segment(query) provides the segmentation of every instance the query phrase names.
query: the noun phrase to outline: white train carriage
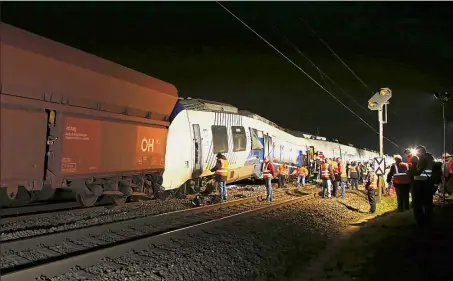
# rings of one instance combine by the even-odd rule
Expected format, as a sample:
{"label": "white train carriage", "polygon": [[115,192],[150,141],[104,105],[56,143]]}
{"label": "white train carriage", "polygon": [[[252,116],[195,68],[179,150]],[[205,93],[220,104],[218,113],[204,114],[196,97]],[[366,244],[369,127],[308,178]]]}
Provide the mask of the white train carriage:
{"label": "white train carriage", "polygon": [[165,162],[165,169],[162,186],[167,190],[178,188],[185,185],[197,191],[197,187],[205,185],[204,179],[209,175],[206,171],[212,168],[216,162],[216,154],[219,152],[225,155],[229,161],[229,173],[227,179],[229,183],[248,178],[262,178],[262,164],[265,156],[269,156],[276,166],[284,162],[290,163],[290,167],[300,163],[299,154],[305,154],[311,145],[317,151],[322,151],[328,158],[340,157],[344,160],[367,160],[377,156],[376,153],[328,141],[324,138],[312,136],[295,132],[289,132],[270,121],[247,111],[239,111],[236,107],[221,103],[189,98],[179,100],[179,104],[175,107],[168,135]]}

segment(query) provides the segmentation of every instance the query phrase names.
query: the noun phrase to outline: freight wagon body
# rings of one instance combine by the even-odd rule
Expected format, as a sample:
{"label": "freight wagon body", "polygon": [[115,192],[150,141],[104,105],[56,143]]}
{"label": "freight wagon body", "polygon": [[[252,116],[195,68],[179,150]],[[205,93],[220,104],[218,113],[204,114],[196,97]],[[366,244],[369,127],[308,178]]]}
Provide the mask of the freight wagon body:
{"label": "freight wagon body", "polygon": [[118,203],[124,202],[126,197],[132,195],[153,196],[161,182],[165,163],[166,142],[170,115],[177,101],[177,90],[173,85],[86,53],[2,23],[0,27],[1,37],[1,113],[0,117],[1,163],[0,179],[1,187],[1,205],[7,205],[15,200],[46,199],[52,196],[56,188],[71,189],[81,204],[88,206],[94,204],[100,195],[107,195]]}

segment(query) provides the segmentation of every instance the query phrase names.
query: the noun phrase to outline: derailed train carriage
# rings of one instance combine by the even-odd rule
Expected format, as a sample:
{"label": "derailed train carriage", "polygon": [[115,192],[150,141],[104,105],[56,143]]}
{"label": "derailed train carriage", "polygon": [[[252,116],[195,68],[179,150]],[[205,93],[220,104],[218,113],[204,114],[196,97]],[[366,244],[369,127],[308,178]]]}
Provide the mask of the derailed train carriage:
{"label": "derailed train carriage", "polygon": [[298,156],[302,154],[309,155],[309,150],[322,152],[327,158],[340,157],[344,160],[359,161],[368,160],[378,156],[378,153],[341,144],[336,141],[328,141],[324,138],[316,137],[296,132],[289,132],[270,121],[247,111],[242,111],[231,105],[199,99],[180,99],[173,113],[167,141],[166,164],[162,185],[164,189],[169,190],[183,187],[186,191],[199,192],[205,185],[210,176],[204,172],[214,166],[217,152],[223,153],[229,161],[229,170],[227,178],[228,183],[250,178],[262,179],[262,164],[265,156],[270,156],[275,166],[285,162],[296,164],[301,164]]}
{"label": "derailed train carriage", "polygon": [[116,203],[122,203],[127,196],[133,195],[150,197],[162,181],[169,118],[178,97],[176,88],[172,85],[111,62],[0,22],[1,54],[1,105],[0,156],[1,160],[0,183],[1,187],[0,203],[3,207],[17,201],[46,200],[53,196],[56,188],[73,190],[76,199],[84,206],[93,205],[100,196],[108,196]]}

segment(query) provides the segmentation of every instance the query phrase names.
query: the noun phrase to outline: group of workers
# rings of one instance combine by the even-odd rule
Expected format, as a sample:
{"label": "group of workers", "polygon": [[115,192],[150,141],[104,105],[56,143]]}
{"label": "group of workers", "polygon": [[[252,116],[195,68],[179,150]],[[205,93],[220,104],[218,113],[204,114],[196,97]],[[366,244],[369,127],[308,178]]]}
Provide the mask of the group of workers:
{"label": "group of workers", "polygon": [[[436,162],[433,156],[422,146],[417,146],[415,155],[409,150],[405,150],[406,163],[400,155],[394,155],[395,164],[391,166],[386,179],[387,184],[395,187],[397,198],[398,211],[410,210],[409,199],[409,194],[412,193],[412,201],[415,219],[419,225],[424,225],[430,222],[433,208],[433,197],[437,190],[437,184],[432,180]],[[360,163],[354,162],[343,164],[340,158],[333,159],[321,158],[319,168],[319,177],[321,181],[321,198],[337,197],[338,187],[341,187],[341,198],[345,198],[345,187],[350,185],[352,189],[358,189],[359,182],[364,182],[370,205],[370,213],[375,213],[376,209],[375,192],[379,186],[378,177],[374,172],[369,162]],[[263,165],[263,176],[267,193],[266,200],[270,202],[273,198],[272,179],[277,178],[279,188],[283,187],[290,174],[290,170],[286,162],[278,166],[277,171],[274,170],[274,166],[269,157],[265,157]],[[225,156],[219,153],[217,157],[217,163],[211,170],[215,175],[216,180],[219,184],[221,201],[227,200],[227,194],[226,181],[228,173],[228,161]],[[450,195],[453,194],[453,157],[447,153],[442,156],[446,164],[442,167],[442,184],[444,191]],[[305,187],[305,181],[309,174],[307,168],[298,165],[291,174],[296,176],[297,187]]]}

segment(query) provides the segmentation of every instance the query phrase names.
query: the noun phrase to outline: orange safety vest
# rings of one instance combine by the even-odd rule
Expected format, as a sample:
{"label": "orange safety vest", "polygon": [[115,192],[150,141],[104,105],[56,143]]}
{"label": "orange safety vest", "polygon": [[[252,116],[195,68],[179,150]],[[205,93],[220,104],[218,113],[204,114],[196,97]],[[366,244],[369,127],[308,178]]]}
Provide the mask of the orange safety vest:
{"label": "orange safety vest", "polygon": [[453,174],[453,159],[449,159],[451,160],[448,162],[449,169],[450,167],[449,173],[452,174]]}
{"label": "orange safety vest", "polygon": [[328,165],[328,163],[324,163],[323,165],[322,163],[321,170],[321,178],[324,179],[330,179],[329,163]]}
{"label": "orange safety vest", "polygon": [[273,178],[269,165],[273,165],[272,164],[269,160],[268,162],[265,162],[265,164],[263,174],[263,178],[265,179],[269,178],[271,179]]}
{"label": "orange safety vest", "polygon": [[340,168],[338,168],[341,175],[341,177],[346,178],[347,178],[346,170],[343,164],[341,163],[339,163],[338,166]]}
{"label": "orange safety vest", "polygon": [[352,166],[351,164],[350,171],[348,172],[352,173],[357,172],[357,166]]}
{"label": "orange safety vest", "polygon": [[336,162],[332,162],[333,173],[336,174],[340,173],[339,172],[338,166]]}
{"label": "orange safety vest", "polygon": [[394,165],[395,169],[395,173],[392,178],[393,184],[408,184],[410,183],[410,179],[408,173],[407,175],[406,171],[409,170],[409,165],[403,162],[400,162],[397,166],[396,162]]}
{"label": "orange safety vest", "polygon": [[289,170],[287,166],[286,169],[283,165],[283,164],[279,166],[278,169],[278,173],[281,175],[287,175]]}
{"label": "orange safety vest", "polygon": [[219,160],[221,163],[221,168],[215,171],[215,174],[218,175],[225,177],[229,176],[228,175],[228,160],[219,159]]}
{"label": "orange safety vest", "polygon": [[307,176],[308,172],[308,170],[304,167],[299,167],[301,168],[296,168],[296,174],[298,175]]}

